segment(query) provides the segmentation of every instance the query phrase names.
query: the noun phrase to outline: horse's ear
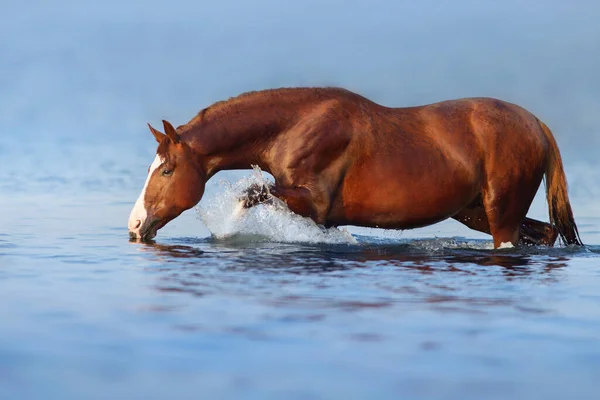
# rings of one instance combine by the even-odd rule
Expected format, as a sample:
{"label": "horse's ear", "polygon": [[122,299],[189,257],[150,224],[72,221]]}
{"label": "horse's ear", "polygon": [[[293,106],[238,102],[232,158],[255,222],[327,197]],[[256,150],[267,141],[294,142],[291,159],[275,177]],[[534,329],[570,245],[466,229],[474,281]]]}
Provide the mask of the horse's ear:
{"label": "horse's ear", "polygon": [[173,126],[167,121],[163,119],[163,124],[166,135],[171,139],[173,143],[177,143],[180,141],[180,137]]}
{"label": "horse's ear", "polygon": [[159,131],[154,128],[148,123],[148,126],[153,135],[158,143],[161,143],[162,140],[165,136],[166,135]]}

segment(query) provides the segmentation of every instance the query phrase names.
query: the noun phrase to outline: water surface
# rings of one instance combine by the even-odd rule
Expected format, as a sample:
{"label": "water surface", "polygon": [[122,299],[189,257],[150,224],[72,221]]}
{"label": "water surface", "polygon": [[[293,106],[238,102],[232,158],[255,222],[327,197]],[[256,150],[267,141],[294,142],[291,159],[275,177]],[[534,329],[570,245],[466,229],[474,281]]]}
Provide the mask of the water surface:
{"label": "water surface", "polygon": [[[2,204],[13,230],[0,236],[0,317],[0,388],[4,398],[199,398],[399,398],[537,398],[594,397],[600,372],[600,246],[591,245],[586,248],[533,248],[493,251],[489,239],[456,236],[436,238],[445,226],[420,232],[421,238],[383,232],[368,236],[354,234],[352,243],[342,243],[338,235],[322,237],[312,243],[282,243],[276,238],[242,232],[226,239],[159,234],[155,243],[144,244],[129,242],[124,225],[131,203],[106,199],[66,200],[40,194],[34,198],[15,196]],[[599,219],[580,219],[582,237],[588,242],[598,243]],[[267,233],[273,221],[287,216],[274,215],[262,222]],[[192,230],[203,225],[194,215],[188,215]],[[314,229],[285,220],[291,230]],[[450,232],[462,232],[458,224],[447,224]]]}

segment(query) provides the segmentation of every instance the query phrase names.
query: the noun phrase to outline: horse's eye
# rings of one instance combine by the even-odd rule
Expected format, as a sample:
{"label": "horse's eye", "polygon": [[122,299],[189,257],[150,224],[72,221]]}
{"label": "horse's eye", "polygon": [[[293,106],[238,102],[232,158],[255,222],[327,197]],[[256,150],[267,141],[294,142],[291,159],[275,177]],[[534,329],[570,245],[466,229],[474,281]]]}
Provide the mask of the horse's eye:
{"label": "horse's eye", "polygon": [[166,169],[162,171],[162,176],[171,176],[173,172],[172,170]]}

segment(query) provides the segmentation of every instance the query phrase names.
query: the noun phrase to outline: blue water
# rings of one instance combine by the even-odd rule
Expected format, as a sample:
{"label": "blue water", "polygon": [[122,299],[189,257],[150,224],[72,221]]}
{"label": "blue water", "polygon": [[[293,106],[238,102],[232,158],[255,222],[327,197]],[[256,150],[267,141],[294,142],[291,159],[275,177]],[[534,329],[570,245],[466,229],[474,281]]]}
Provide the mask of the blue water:
{"label": "blue water", "polygon": [[[256,2],[129,1],[131,2],[6,2],[0,32],[0,399],[219,399],[223,398],[274,399],[386,398],[419,399],[596,399],[600,388],[600,143],[598,112],[600,108],[600,6],[592,2],[494,3],[475,2],[309,1],[290,4],[267,0]],[[227,239],[213,238],[209,229],[221,232],[223,227],[200,216],[227,209],[227,189],[219,181],[236,182],[251,171],[222,173],[210,181],[199,210],[190,210],[161,230],[153,245],[129,242],[126,219],[143,185],[156,145],[144,123],[169,119],[176,125],[188,121],[201,107],[247,90],[272,86],[342,85],[389,105],[410,105],[464,96],[494,96],[518,103],[534,112],[552,128],[563,153],[574,211],[586,249],[528,248],[492,251],[490,238],[450,221],[419,230],[395,232],[348,227],[319,236],[310,224],[262,208],[246,223],[229,228],[238,233]],[[543,196],[540,192],[529,214],[535,218],[547,218]]]}

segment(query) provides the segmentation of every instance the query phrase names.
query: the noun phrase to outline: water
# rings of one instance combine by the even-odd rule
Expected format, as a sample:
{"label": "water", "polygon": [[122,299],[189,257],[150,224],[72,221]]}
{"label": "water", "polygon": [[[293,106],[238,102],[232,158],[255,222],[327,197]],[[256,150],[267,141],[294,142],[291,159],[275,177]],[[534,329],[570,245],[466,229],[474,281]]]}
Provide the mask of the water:
{"label": "water", "polygon": [[[276,1],[264,0],[255,4],[139,1],[6,3],[6,23],[0,27],[0,161],[0,399],[196,399],[200,398],[297,399],[364,398],[443,399],[596,399],[600,384],[600,169],[598,162],[600,91],[598,46],[600,7],[588,1],[573,7],[555,1],[541,9],[515,1],[485,6],[483,2],[373,3],[330,1],[309,1],[283,9]],[[166,118],[179,125],[202,107],[250,88],[336,83],[388,104],[413,104],[467,95],[491,95],[517,102],[539,114],[554,130],[565,162],[576,219],[586,248],[524,248],[494,251],[489,237],[450,221],[419,230],[400,232],[354,228],[324,229],[279,207],[261,206],[234,217],[236,192],[262,178],[251,171],[221,173],[208,183],[204,201],[163,228],[152,245],[128,241],[127,217],[144,183],[146,170],[154,157],[155,143],[144,124]],[[546,209],[540,192],[529,215],[545,220]]]}
{"label": "water", "polygon": [[246,210],[240,200],[244,194],[246,189],[254,185],[265,186],[274,183],[274,180],[266,179],[259,167],[254,167],[254,174],[239,180],[233,185],[226,181],[222,182],[225,190],[214,193],[212,197],[205,200],[198,208],[199,217],[210,232],[212,237],[219,239],[230,239],[238,237],[243,240],[251,237],[255,241],[273,241],[289,243],[326,243],[331,244],[335,243],[356,244],[358,240],[343,228],[334,228],[326,229],[319,226],[309,218],[304,218],[290,211],[283,202],[275,198],[271,200],[272,204],[261,204]]}
{"label": "water", "polygon": [[[61,196],[52,194],[18,195],[2,197],[3,223],[11,228],[0,235],[0,378],[1,398],[344,398],[533,398],[595,397],[600,364],[600,246],[591,245],[585,249],[539,248],[493,251],[489,239],[476,238],[452,223],[444,229],[467,237],[445,237],[443,224],[415,235],[370,231],[370,236],[323,230],[309,221],[296,219],[284,210],[262,205],[235,220],[230,215],[207,223],[224,238],[160,233],[155,244],[129,243],[124,225],[134,197],[122,199],[114,195]],[[241,182],[214,190],[200,210],[202,216],[235,206],[234,189],[258,180],[249,173]],[[589,243],[599,243],[600,219],[580,219],[582,237]],[[191,230],[200,230],[202,222],[190,211],[186,222]],[[104,185],[113,178],[98,171]],[[79,185],[73,176],[64,185]]]}

